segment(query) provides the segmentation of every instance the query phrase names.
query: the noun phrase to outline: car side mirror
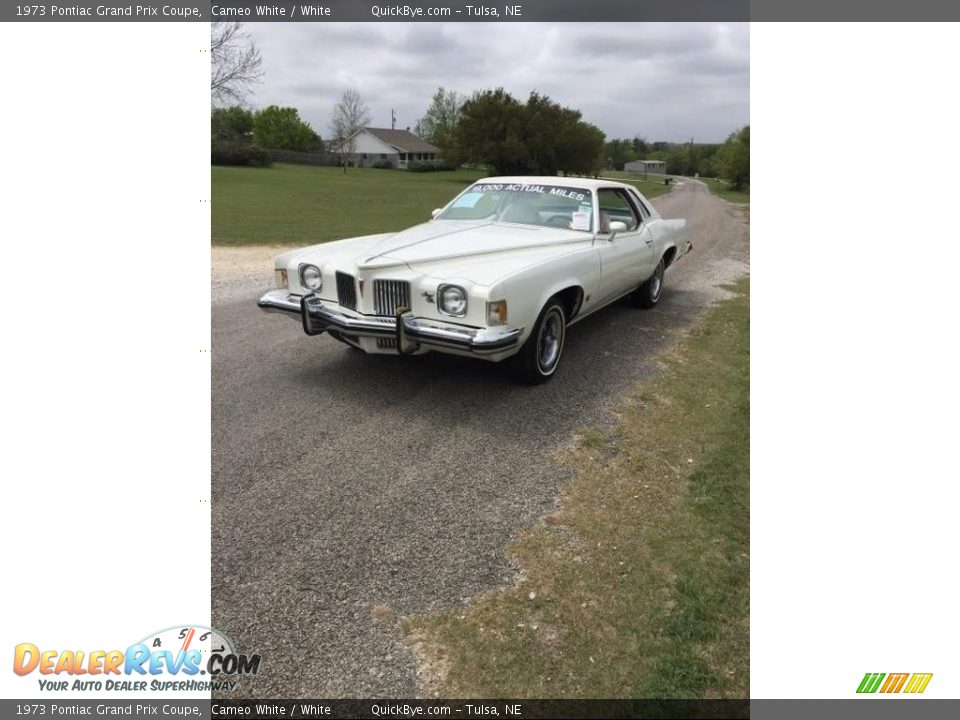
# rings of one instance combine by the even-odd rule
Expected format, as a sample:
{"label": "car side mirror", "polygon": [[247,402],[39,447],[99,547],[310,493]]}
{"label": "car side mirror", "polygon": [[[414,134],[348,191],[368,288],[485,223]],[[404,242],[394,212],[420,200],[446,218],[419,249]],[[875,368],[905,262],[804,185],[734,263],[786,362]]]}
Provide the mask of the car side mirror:
{"label": "car side mirror", "polygon": [[440,208],[436,208],[431,211],[431,216],[432,218],[436,218],[442,211],[442,209]]}
{"label": "car side mirror", "polygon": [[610,237],[608,239],[612,241],[618,232],[623,232],[627,230],[627,226],[625,222],[613,220],[609,222],[609,226],[608,230]]}

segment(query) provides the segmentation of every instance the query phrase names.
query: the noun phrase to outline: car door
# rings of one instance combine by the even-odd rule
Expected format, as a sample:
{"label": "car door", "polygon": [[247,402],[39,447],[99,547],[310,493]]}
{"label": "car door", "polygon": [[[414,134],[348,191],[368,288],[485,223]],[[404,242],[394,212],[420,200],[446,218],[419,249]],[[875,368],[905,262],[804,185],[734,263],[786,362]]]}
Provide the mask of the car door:
{"label": "car door", "polygon": [[[601,267],[601,303],[606,303],[638,287],[653,270],[653,237],[643,215],[625,189],[619,188],[601,188],[597,190],[599,230],[597,244]],[[611,234],[608,226],[611,221],[624,222],[628,228]]]}

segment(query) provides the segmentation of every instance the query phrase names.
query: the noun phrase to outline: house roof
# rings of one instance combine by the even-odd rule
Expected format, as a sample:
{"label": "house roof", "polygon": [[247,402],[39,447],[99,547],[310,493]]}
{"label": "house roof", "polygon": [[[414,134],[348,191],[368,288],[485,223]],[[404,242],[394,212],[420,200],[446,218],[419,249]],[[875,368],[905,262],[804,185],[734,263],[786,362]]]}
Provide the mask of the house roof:
{"label": "house roof", "polygon": [[440,149],[428,142],[418,137],[407,130],[400,130],[380,128],[364,127],[365,130],[376,137],[383,142],[394,147],[401,152],[428,153],[439,153]]}

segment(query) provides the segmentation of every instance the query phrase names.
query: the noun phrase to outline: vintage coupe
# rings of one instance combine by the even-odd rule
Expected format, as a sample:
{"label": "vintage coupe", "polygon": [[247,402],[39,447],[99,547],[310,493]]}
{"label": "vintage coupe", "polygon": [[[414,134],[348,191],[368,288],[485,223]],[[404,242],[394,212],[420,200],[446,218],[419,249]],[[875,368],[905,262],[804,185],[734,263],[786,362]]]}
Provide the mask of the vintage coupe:
{"label": "vintage coupe", "polygon": [[661,296],[665,269],[691,249],[683,219],[664,220],[633,186],[612,181],[554,177],[492,177],[478,181],[433,214],[433,220],[400,232],[372,235],[321,244],[280,254],[275,261],[276,288],[259,299],[259,308],[297,318],[308,336],[323,333],[367,353],[412,354],[436,351],[500,361],[511,357],[521,379],[533,385],[553,377],[561,359],[568,326],[622,297],[645,309],[655,306]]}

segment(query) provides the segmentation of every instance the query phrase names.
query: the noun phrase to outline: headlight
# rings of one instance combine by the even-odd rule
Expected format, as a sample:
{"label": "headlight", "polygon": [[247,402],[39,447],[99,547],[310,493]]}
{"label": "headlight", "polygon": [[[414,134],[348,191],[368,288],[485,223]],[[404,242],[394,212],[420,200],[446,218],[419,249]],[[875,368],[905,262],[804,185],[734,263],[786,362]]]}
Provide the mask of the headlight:
{"label": "headlight", "polygon": [[438,307],[442,313],[455,317],[462,317],[466,315],[467,309],[467,295],[465,290],[459,286],[451,285],[440,285],[437,290],[438,300]]}
{"label": "headlight", "polygon": [[507,321],[507,304],[506,300],[501,300],[487,303],[487,325],[504,325]]}
{"label": "headlight", "polygon": [[288,281],[287,270],[278,268],[279,269],[275,269],[275,284],[278,289],[288,289]]}
{"label": "headlight", "polygon": [[322,276],[319,268],[314,265],[308,264],[303,264],[299,266],[299,276],[301,286],[313,292],[319,291],[322,286]]}

